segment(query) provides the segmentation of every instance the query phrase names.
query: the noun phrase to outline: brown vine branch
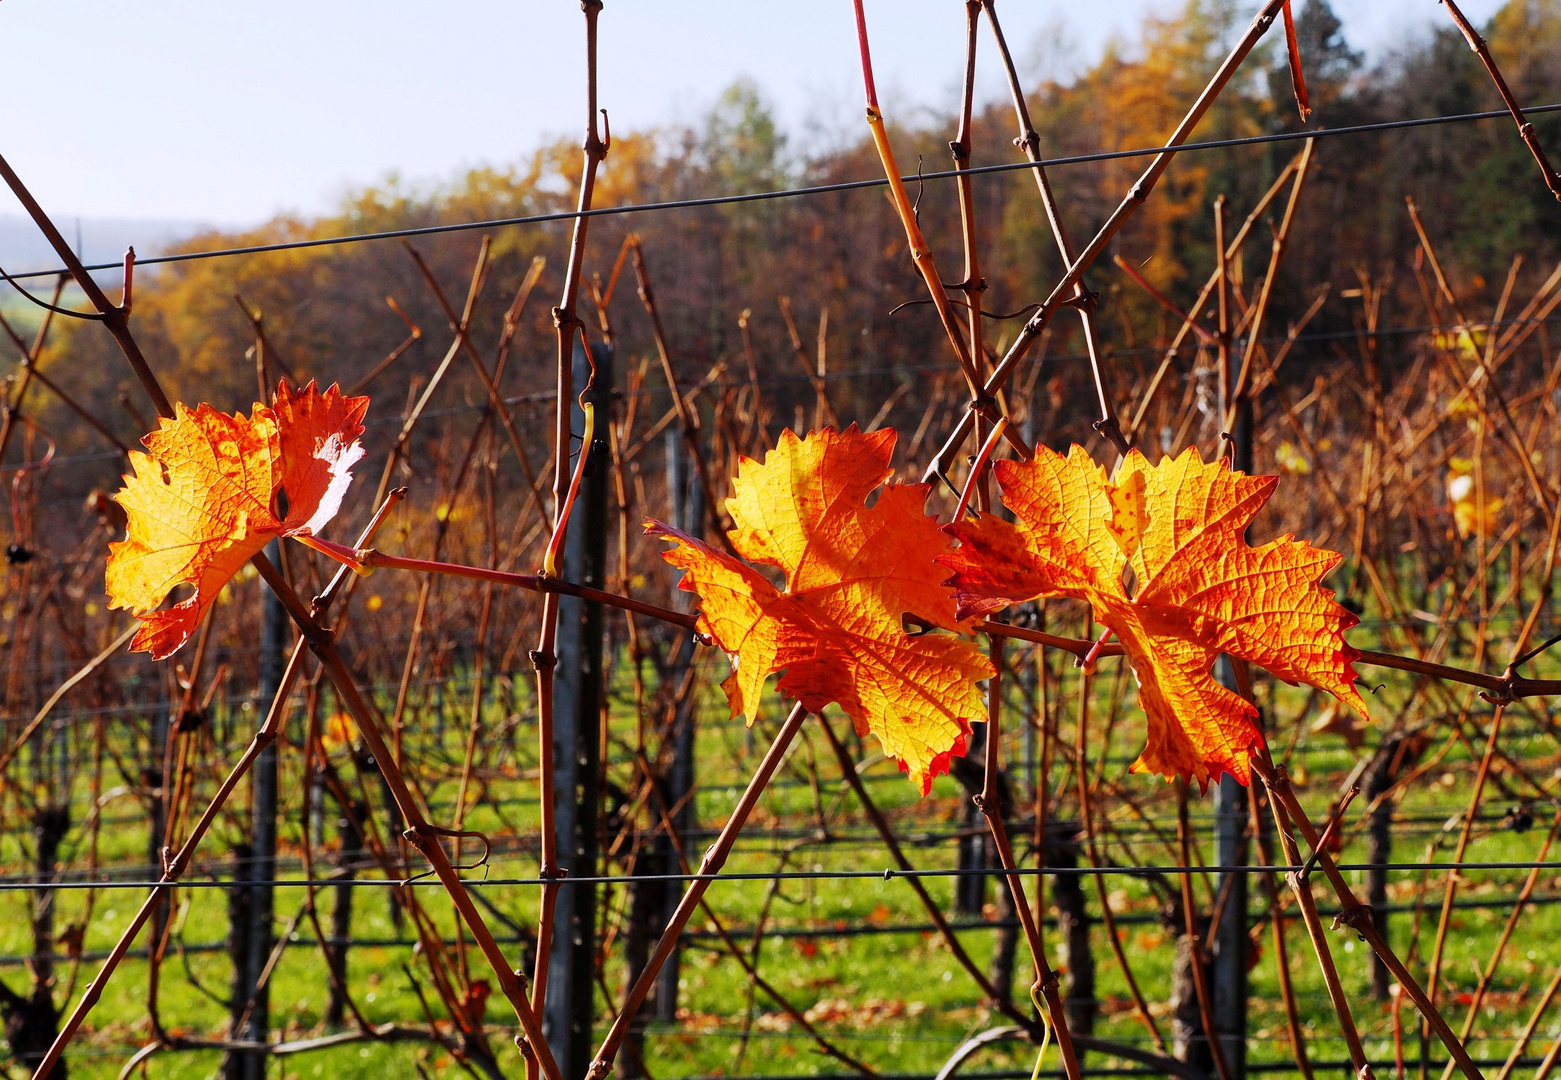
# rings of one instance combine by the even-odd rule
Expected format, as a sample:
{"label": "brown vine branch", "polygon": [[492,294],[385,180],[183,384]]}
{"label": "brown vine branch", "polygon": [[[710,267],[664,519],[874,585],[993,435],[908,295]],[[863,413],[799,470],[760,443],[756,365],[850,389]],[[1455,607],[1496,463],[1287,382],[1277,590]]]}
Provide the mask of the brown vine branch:
{"label": "brown vine branch", "polygon": [[1440,1039],[1468,1080],[1483,1080],[1482,1074],[1469,1055],[1467,1049],[1452,1030],[1429,997],[1377,929],[1369,907],[1361,903],[1348,885],[1331,854],[1321,845],[1321,837],[1300,803],[1284,767],[1269,760],[1266,750],[1253,755],[1252,769],[1262,778],[1288,818],[1293,822],[1319,857],[1319,862],[1344,910],[1335,920],[1357,933],[1381,959]]}
{"label": "brown vine branch", "polygon": [[827,719],[821,718],[820,725],[841,769],[843,779],[852,790],[898,868],[909,873],[902,877],[916,895],[956,961],[966,970],[984,996],[995,1007],[1035,1036],[1040,1037],[1041,1027],[1033,1018],[1020,1011],[1007,996],[1000,994],[964,948],[937,902],[933,899],[894,834],[890,823],[871,797],[849,752]]}
{"label": "brown vine branch", "polygon": [[[581,0],[585,23],[587,124],[582,150],[582,171],[561,299],[553,311],[556,348],[556,410],[553,445],[554,467],[552,535],[547,549],[552,554],[560,549],[568,528],[573,476],[571,469],[571,417],[574,400],[573,351],[576,337],[584,338],[584,325],[576,314],[589,221],[586,215],[593,203],[597,173],[610,148],[610,130],[605,139],[598,129],[597,25],[602,0]],[[530,658],[536,675],[539,782],[540,876],[545,879],[538,916],[531,1008],[540,1017],[546,999],[560,870],[557,860],[554,771],[554,678],[560,605],[557,593],[548,593],[544,599],[538,643]],[[545,1045],[532,1038],[532,1054],[551,1056]],[[592,447],[583,442],[579,451],[582,468]],[[528,1054],[527,1080],[535,1080],[536,1066]]]}
{"label": "brown vine branch", "polygon": [[798,702],[792,708],[716,840],[706,852],[699,863],[698,878],[690,882],[656,946],[626,997],[587,1072],[587,1080],[603,1080],[610,1072],[619,1048],[658,974],[675,947],[682,931],[702,900],[715,874],[722,868],[739,833],[771,778],[781,763],[808,714]]}
{"label": "brown vine branch", "polygon": [[1048,963],[1036,920],[1026,894],[1003,818],[998,789],[998,762],[1000,755],[1001,684],[1003,670],[1002,655],[1005,640],[999,635],[990,635],[989,644],[994,673],[988,684],[988,710],[983,785],[982,791],[972,799],[988,824],[1032,960],[1036,976],[1032,991],[1037,988],[1045,998],[1067,1077],[1071,1080],[1081,1080],[1082,1072],[1069,1028],[1057,974]]}
{"label": "brown vine branch", "polygon": [[[985,10],[1004,67],[1020,134],[1013,140],[1033,166],[1032,170],[1053,237],[1065,266],[1073,266],[1075,258],[1040,152],[1040,140],[1031,120],[1025,94],[1009,47],[997,16],[995,0],[979,0]],[[1074,282],[1072,305],[1079,314],[1101,417],[1093,426],[1121,454],[1127,454],[1130,442],[1123,434],[1104,381],[1095,322],[1096,299],[1086,286],[1081,273]]]}
{"label": "brown vine branch", "polygon": [[445,888],[462,920],[466,923],[521,1022],[529,1049],[528,1060],[535,1059],[548,1080],[563,1080],[542,1033],[540,1022],[527,1000],[524,976],[511,968],[440,842],[441,831],[430,825],[409,788],[400,767],[380,733],[377,722],[335,646],[333,633],[323,628],[265,556],[257,554],[253,561],[262,578],[271,587],[302,632],[301,642],[305,642],[321,664],[384,777],[386,783],[407,825],[403,837],[419,849]]}
{"label": "brown vine branch", "polygon": [[[853,0],[866,103],[866,119],[889,186],[891,200],[905,233],[913,263],[924,282],[971,392],[972,411],[966,413],[966,419],[972,422],[977,413],[995,422],[999,414],[995,391],[984,388],[981,368],[982,358],[972,356],[942,280],[936,268],[933,254],[919,226],[914,206],[905,188],[885,126],[876,91],[870,49],[862,0]],[[1030,457],[1029,448],[1010,427],[1005,433],[1008,443],[1024,458]],[[945,463],[938,473],[947,473]]]}
{"label": "brown vine branch", "polygon": [[[988,398],[1002,388],[1056,312],[1063,307],[1075,305],[1074,288],[1129,218],[1142,206],[1178,152],[1240,66],[1272,24],[1285,0],[1268,0],[1229,53],[1156,157],[1079,255],[1025,326],[981,387],[981,394]],[[925,481],[947,472],[948,465],[972,429],[973,414],[964,414],[923,475]]]}
{"label": "brown vine branch", "polygon": [[1517,126],[1519,135],[1532,154],[1550,191],[1561,201],[1561,181],[1541,147],[1533,123],[1527,120],[1494,60],[1486,41],[1474,28],[1453,0],[1441,0],[1460,31],[1485,68]]}
{"label": "brown vine branch", "polygon": [[129,330],[129,291],[127,287],[124,306],[113,305],[50,219],[3,157],[0,155],[0,174],[54,250],[113,336],[160,415],[171,417],[174,410]]}

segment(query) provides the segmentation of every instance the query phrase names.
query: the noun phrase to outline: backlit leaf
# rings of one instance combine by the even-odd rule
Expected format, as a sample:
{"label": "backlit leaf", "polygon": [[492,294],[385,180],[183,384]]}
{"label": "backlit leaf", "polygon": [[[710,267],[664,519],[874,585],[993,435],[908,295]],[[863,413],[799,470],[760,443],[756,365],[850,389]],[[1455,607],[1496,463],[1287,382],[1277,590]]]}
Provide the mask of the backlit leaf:
{"label": "backlit leaf", "polygon": [[1449,473],[1446,486],[1456,530],[1460,539],[1468,539],[1471,535],[1490,536],[1505,504],[1504,498],[1485,492],[1482,500],[1473,473],[1473,462],[1455,457],[1449,461]]}
{"label": "backlit leaf", "polygon": [[[762,571],[660,522],[647,522],[647,533],[676,542],[662,557],[685,572],[682,587],[701,596],[700,628],[728,653],[735,671],[724,684],[734,716],[755,717],[767,677],[781,671],[778,688],[814,713],[835,702],[851,717],[859,734],[873,733],[925,794],[953,756],[965,753],[970,719],[984,717],[983,699],[976,685],[993,671],[975,644],[945,633],[908,634],[904,621],[953,630],[962,629],[943,569],[934,559],[952,546],[925,509],[928,485],[887,483],[896,433],[887,429],[864,435],[853,426],[841,434],[827,429],[800,439],[788,430],[762,463],[744,458],[726,506],[736,527],[729,534],[735,549],[750,562],[784,571],[784,588],[777,588]],[[871,507],[866,500],[883,485]]]}
{"label": "backlit leaf", "polygon": [[[129,609],[143,624],[130,646],[162,659],[185,643],[229,579],[274,537],[313,535],[333,517],[351,480],[350,468],[365,452],[358,443],[368,399],[344,397],[334,385],[321,394],[312,382],[296,395],[282,383],[270,408],[257,403],[249,417],[225,414],[203,403],[191,411],[182,404],[142,441],[147,451],[131,453],[132,471],[115,497],[127,514],[127,538],[111,544],[105,580],[111,607]],[[193,593],[174,606],[158,610],[165,597],[178,586],[191,586]]]}
{"label": "backlit leaf", "polygon": [[[1211,668],[1220,652],[1255,663],[1288,682],[1306,682],[1329,692],[1364,716],[1366,709],[1353,685],[1354,652],[1341,633],[1357,621],[1318,583],[1342,558],[1287,535],[1255,549],[1244,541],[1245,528],[1274,491],[1278,479],[1233,473],[1223,462],[1204,464],[1193,448],[1153,466],[1136,450],[1127,455],[1114,482],[1076,445],[1066,459],[1041,447],[1030,463],[999,461],[995,468],[1006,505],[1019,521],[1014,526],[993,515],[947,527],[961,547],[938,560],[952,568],[962,618],[1040,596],[1072,597],[1089,603],[1096,619],[1120,639],[1139,684],[1139,699],[1148,719],[1146,746],[1132,769],[1188,778],[1205,787],[1226,772],[1247,783],[1250,755],[1262,739],[1255,707],[1213,679]],[[1130,595],[1123,578],[1130,567],[1136,590]]]}

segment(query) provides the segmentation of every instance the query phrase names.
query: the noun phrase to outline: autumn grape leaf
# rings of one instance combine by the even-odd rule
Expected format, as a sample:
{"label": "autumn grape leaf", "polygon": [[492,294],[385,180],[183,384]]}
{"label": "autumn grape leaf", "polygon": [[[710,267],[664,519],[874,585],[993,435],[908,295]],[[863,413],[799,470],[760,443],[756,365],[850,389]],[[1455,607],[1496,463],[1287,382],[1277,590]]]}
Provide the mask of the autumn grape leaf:
{"label": "autumn grape leaf", "polygon": [[[784,571],[784,589],[777,588],[762,571],[671,527],[648,520],[647,533],[676,542],[662,557],[686,573],[680,586],[701,596],[700,628],[728,654],[735,671],[723,684],[734,716],[755,717],[767,677],[782,671],[777,687],[814,713],[835,702],[851,717],[859,734],[873,733],[925,794],[953,757],[965,753],[970,719],[985,715],[977,683],[993,674],[990,664],[973,643],[948,634],[906,632],[906,617],[924,627],[964,629],[936,556],[952,546],[925,509],[929,485],[888,483],[895,432],[862,433],[853,426],[842,433],[827,428],[800,439],[788,430],[762,463],[744,458],[726,506],[736,527],[728,534],[736,551],[750,562]],[[871,507],[866,500],[884,484]]]}
{"label": "autumn grape leaf", "polygon": [[[351,480],[351,467],[365,453],[358,442],[368,398],[344,396],[334,384],[321,394],[313,382],[295,395],[283,382],[269,407],[256,403],[250,416],[228,415],[203,403],[191,410],[182,404],[142,441],[147,451],[130,454],[132,471],[115,497],[127,514],[126,539],[111,544],[105,580],[111,607],[128,609],[142,624],[130,647],[160,659],[173,653],[188,639],[228,579],[275,536],[313,536],[334,516]],[[175,605],[158,610],[165,597],[178,586],[192,586],[193,593]]]}
{"label": "autumn grape leaf", "polygon": [[[1211,669],[1220,652],[1257,664],[1287,682],[1317,685],[1365,717],[1366,707],[1353,685],[1355,652],[1341,634],[1358,621],[1318,583],[1342,558],[1287,535],[1255,549],[1246,544],[1243,532],[1277,486],[1277,478],[1245,476],[1218,462],[1205,464],[1193,448],[1153,466],[1136,450],[1125,458],[1114,481],[1076,445],[1066,458],[1040,447],[1031,462],[999,461],[995,467],[1005,504],[1017,519],[1017,526],[992,515],[946,527],[961,546],[938,559],[952,570],[960,617],[982,614],[1038,596],[1070,597],[1089,602],[1096,620],[1117,634],[1137,678],[1148,725],[1146,747],[1131,769],[1196,780],[1203,789],[1227,772],[1247,784],[1250,755],[1262,740],[1255,707],[1214,680]],[[1136,589],[1129,595],[1123,569],[1130,568]]]}
{"label": "autumn grape leaf", "polygon": [[1501,497],[1485,493],[1482,498],[1473,474],[1474,462],[1469,459],[1454,457],[1448,461],[1449,472],[1446,487],[1457,533],[1460,539],[1467,539],[1476,532],[1483,537],[1490,536],[1506,501]]}

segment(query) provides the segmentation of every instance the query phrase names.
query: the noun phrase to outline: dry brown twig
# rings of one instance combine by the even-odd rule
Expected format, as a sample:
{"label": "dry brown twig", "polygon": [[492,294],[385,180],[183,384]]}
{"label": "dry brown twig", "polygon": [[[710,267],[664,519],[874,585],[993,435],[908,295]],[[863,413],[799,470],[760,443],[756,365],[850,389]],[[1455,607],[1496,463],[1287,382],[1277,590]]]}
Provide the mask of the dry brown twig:
{"label": "dry brown twig", "polygon": [[1503,102],[1516,123],[1520,137],[1533,155],[1547,188],[1561,201],[1561,178],[1552,166],[1540,144],[1532,122],[1528,121],[1497,65],[1484,38],[1478,33],[1453,0],[1439,0],[1447,9],[1458,29],[1484,66]]}
{"label": "dry brown twig", "polygon": [[[986,399],[1000,391],[1058,310],[1075,304],[1074,289],[1120,229],[1145,201],[1181,147],[1262,36],[1266,33],[1286,0],[1268,0],[1221,64],[1164,145],[1168,148],[1158,154],[1090,241],[1070,264],[1069,268],[1024,327],[979,390],[978,399]],[[946,472],[949,464],[970,433],[974,414],[963,415],[923,476],[927,481]]]}

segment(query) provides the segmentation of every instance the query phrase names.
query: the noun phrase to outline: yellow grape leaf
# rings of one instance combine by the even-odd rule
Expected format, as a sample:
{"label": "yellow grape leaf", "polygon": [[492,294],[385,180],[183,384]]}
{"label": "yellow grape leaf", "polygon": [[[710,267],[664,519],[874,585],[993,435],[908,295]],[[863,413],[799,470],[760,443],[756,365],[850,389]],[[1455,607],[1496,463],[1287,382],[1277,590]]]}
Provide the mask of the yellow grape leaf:
{"label": "yellow grape leaf", "polygon": [[1454,458],[1449,462],[1450,472],[1447,482],[1447,491],[1457,533],[1460,539],[1466,539],[1477,533],[1483,537],[1490,537],[1505,501],[1502,497],[1486,494],[1482,502],[1477,496],[1475,478],[1472,474],[1473,463]]}
{"label": "yellow grape leaf", "polygon": [[[973,643],[948,634],[906,632],[906,621],[953,630],[965,629],[935,556],[950,551],[950,540],[924,511],[929,488],[926,484],[887,483],[896,435],[890,428],[864,435],[853,426],[842,433],[827,428],[800,439],[788,430],[762,463],[744,458],[726,506],[736,527],[728,535],[743,559],[784,571],[784,589],[777,588],[763,572],[688,535],[655,521],[646,522],[647,533],[676,543],[662,555],[685,574],[681,587],[701,597],[699,627],[729,655],[734,671],[724,684],[733,715],[754,719],[767,678],[781,671],[778,688],[815,714],[833,702],[851,717],[859,734],[873,733],[925,795],[953,757],[965,753],[970,720],[984,717],[984,702],[976,683],[992,675],[990,662]],[[871,507],[866,500],[883,485]]]}
{"label": "yellow grape leaf", "polygon": [[1276,449],[1275,457],[1281,471],[1287,475],[1303,476],[1308,475],[1312,472],[1311,462],[1298,447],[1286,441],[1281,441]]}
{"label": "yellow grape leaf", "polygon": [[349,714],[336,710],[321,725],[320,736],[322,747],[327,755],[331,755],[342,749],[351,747],[357,736],[356,724]]}
{"label": "yellow grape leaf", "polygon": [[[368,398],[343,396],[335,385],[321,394],[313,382],[295,395],[283,382],[269,408],[256,403],[250,417],[227,415],[203,403],[192,410],[182,404],[142,441],[147,451],[131,453],[132,474],[124,476],[124,487],[114,496],[127,514],[126,539],[111,543],[105,583],[111,607],[127,609],[143,623],[130,647],[164,659],[186,642],[230,578],[274,537],[315,535],[335,514],[351,480],[351,467],[365,453],[358,442]],[[172,607],[158,609],[167,595],[179,585],[192,587],[193,593]],[[286,512],[280,511],[278,494],[285,496]]]}
{"label": "yellow grape leaf", "polygon": [[[992,515],[946,527],[961,547],[938,560],[952,569],[961,618],[984,613],[1039,596],[1073,597],[1090,603],[1096,619],[1120,639],[1139,684],[1139,699],[1148,720],[1146,746],[1132,769],[1188,778],[1204,787],[1226,773],[1248,783],[1250,755],[1262,740],[1255,707],[1215,681],[1210,671],[1218,654],[1226,653],[1259,665],[1285,681],[1315,684],[1364,716],[1366,708],[1353,685],[1352,663],[1358,656],[1341,634],[1357,621],[1318,583],[1342,558],[1287,535],[1255,549],[1244,541],[1245,528],[1274,491],[1278,479],[1233,473],[1223,462],[1203,463],[1194,448],[1152,466],[1138,450],[1127,455],[1114,482],[1076,445],[1067,458],[1040,447],[1031,462],[998,461],[995,469],[1007,508],[1017,517],[1017,526]],[[1126,567],[1131,567],[1136,591],[1130,596],[1123,580]]]}

